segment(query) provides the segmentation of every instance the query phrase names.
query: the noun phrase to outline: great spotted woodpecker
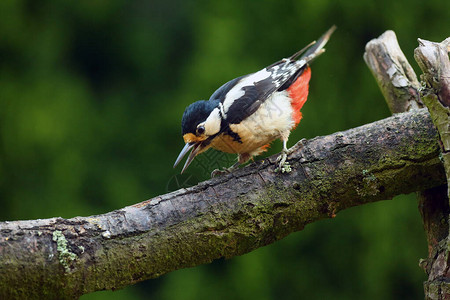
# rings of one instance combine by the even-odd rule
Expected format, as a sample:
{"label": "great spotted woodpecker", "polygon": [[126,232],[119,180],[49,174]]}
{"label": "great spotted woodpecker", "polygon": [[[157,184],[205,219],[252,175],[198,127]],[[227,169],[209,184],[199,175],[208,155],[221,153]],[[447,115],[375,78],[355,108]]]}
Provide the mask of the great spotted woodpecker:
{"label": "great spotted woodpecker", "polygon": [[257,72],[236,78],[224,84],[211,95],[209,101],[198,101],[188,106],[184,112],[182,119],[182,132],[185,145],[175,162],[174,167],[178,165],[187,152],[192,149],[181,172],[182,174],[197,155],[211,148],[225,152],[238,154],[238,161],[231,167],[221,171],[215,170],[211,176],[225,172],[229,172],[252,157],[264,152],[271,142],[279,138],[283,143],[283,150],[277,160],[281,172],[290,172],[290,167],[286,160],[288,152],[287,143],[290,132],[297,126],[302,117],[300,110],[307,99],[311,71],[309,65],[313,60],[325,51],[324,47],[335,29],[334,25],[316,42],[310,44],[290,57],[281,60]]}

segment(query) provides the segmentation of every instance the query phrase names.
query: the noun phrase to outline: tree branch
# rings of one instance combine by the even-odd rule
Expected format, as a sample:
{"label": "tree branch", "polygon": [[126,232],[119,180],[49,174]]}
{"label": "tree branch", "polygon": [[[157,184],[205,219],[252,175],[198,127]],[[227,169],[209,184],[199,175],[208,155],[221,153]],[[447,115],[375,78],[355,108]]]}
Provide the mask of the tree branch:
{"label": "tree branch", "polygon": [[423,99],[429,110],[435,125],[440,135],[444,165],[446,169],[447,178],[450,178],[450,132],[449,128],[450,120],[450,63],[448,53],[450,46],[450,37],[441,43],[435,43],[425,40],[419,39],[419,47],[415,49],[415,58],[423,72],[422,78],[427,86],[422,91]]}
{"label": "tree branch", "polygon": [[371,70],[392,113],[399,113],[408,111],[411,109],[422,108],[423,104],[420,99],[419,94],[420,85],[414,71],[404,55],[397,41],[394,31],[388,30],[378,38],[374,39],[367,43],[364,55],[364,59],[370,70]]}
{"label": "tree branch", "polygon": [[[394,32],[388,31],[378,38],[369,42],[366,46],[365,60],[375,77],[392,112],[397,113],[407,111],[417,106],[422,107],[423,103],[420,98],[420,91],[426,102],[428,108],[434,110],[440,106],[431,99],[447,97],[437,96],[440,92],[449,95],[448,91],[445,87],[446,78],[448,79],[448,56],[446,50],[447,44],[442,47],[438,44],[420,40],[421,46],[415,52],[416,58],[424,73],[421,78],[427,82],[428,88],[424,90],[420,87],[414,72],[400,49]],[[446,250],[448,244],[447,240],[449,232],[449,200],[447,192],[449,186],[445,184],[431,189],[418,192],[419,208],[422,217],[427,238],[429,255],[428,259],[421,260],[420,264],[429,276],[428,281],[424,285],[426,299],[447,299],[448,295],[446,287],[443,282],[448,269],[448,264],[445,258],[449,256]],[[442,114],[441,130],[448,126],[447,114]],[[417,101],[417,105],[411,105],[413,101]],[[436,114],[431,110],[432,115]]]}
{"label": "tree branch", "polygon": [[[379,37],[369,42],[366,46],[366,51],[364,55],[365,60],[375,77],[388,105],[393,113],[405,112],[418,106],[422,108],[423,104],[419,95],[420,86],[416,76],[412,68],[400,48],[397,41],[395,33],[391,31],[387,31]],[[428,243],[429,253],[429,257],[433,257],[434,249],[442,239],[447,237],[449,228],[447,220],[448,220],[449,207],[447,193],[447,186],[446,184],[441,187],[437,187],[427,190],[418,192],[419,208],[423,221]],[[414,100],[418,104],[410,105]],[[402,82],[401,86],[398,82]]]}
{"label": "tree branch", "polygon": [[[424,102],[429,110],[440,137],[441,155],[446,172],[447,182],[447,189],[433,192],[430,197],[434,199],[423,204],[422,213],[427,234],[429,246],[429,258],[421,262],[428,275],[428,281],[424,283],[425,293],[425,299],[448,299],[450,296],[450,269],[449,254],[450,236],[448,235],[449,225],[449,200],[450,190],[448,189],[450,177],[450,136],[449,131],[450,117],[450,63],[448,53],[450,50],[450,37],[445,40],[441,44],[419,39],[419,47],[414,50],[415,58],[423,72],[422,79],[425,85],[421,91],[421,95]],[[446,197],[436,197],[437,193],[446,194]]]}
{"label": "tree branch", "polygon": [[445,176],[439,156],[438,136],[427,113],[424,109],[398,115],[350,130],[298,143],[288,158],[293,168],[291,174],[274,173],[275,157],[254,163],[231,174],[203,182],[189,189],[183,189],[125,208],[101,215],[68,219],[56,218],[42,220],[3,222],[0,226],[0,298],[74,298],[92,291],[119,288],[178,269],[210,262],[215,259],[243,254],[273,242],[317,220],[333,217],[341,210],[354,206],[391,198],[397,195],[430,188],[445,184]]}

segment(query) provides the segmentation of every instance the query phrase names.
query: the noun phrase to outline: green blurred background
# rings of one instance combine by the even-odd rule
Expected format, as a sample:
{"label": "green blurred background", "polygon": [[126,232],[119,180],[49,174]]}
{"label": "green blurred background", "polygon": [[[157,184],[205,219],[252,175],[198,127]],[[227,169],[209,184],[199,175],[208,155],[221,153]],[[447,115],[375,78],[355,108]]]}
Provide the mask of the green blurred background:
{"label": "green blurred background", "polygon": [[[187,105],[198,99],[208,99],[211,93],[224,82],[243,74],[253,72],[293,53],[318,37],[333,24],[339,26],[327,48],[327,52],[314,63],[309,100],[303,108],[303,122],[291,136],[290,145],[302,138],[309,138],[351,128],[389,116],[389,112],[373,78],[362,59],[365,44],[388,29],[396,31],[402,49],[416,70],[413,53],[418,37],[441,42],[450,32],[450,1],[434,0],[334,1],[330,0],[264,1],[111,0],[107,1],[25,1],[1,0],[0,5],[0,190],[0,220],[34,219],[61,216],[66,218],[98,214],[123,207],[205,179],[217,163],[225,165],[235,158],[212,152],[206,154],[190,167],[185,176],[175,177],[181,168],[172,169],[173,163],[183,145],[180,130],[181,115]],[[85,295],[83,299],[423,299],[422,284],[426,277],[418,265],[419,259],[428,253],[414,194],[343,211],[335,219],[318,222],[276,243],[243,256],[189,269],[181,270],[114,292],[107,291]],[[269,154],[279,152],[282,144],[275,141]]]}

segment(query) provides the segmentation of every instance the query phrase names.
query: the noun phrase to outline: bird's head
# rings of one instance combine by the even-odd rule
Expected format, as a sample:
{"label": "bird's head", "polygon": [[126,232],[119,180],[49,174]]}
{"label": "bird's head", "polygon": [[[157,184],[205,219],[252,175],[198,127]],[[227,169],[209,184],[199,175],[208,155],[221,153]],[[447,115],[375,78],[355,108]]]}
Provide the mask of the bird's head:
{"label": "bird's head", "polygon": [[188,151],[192,149],[181,172],[182,174],[187,167],[188,167],[195,157],[197,155],[205,151],[210,148],[210,142],[220,132],[221,119],[218,106],[219,106],[219,101],[212,100],[208,101],[200,100],[188,106],[185,110],[182,119],[182,132],[183,138],[186,143],[175,162],[174,167],[176,167]]}

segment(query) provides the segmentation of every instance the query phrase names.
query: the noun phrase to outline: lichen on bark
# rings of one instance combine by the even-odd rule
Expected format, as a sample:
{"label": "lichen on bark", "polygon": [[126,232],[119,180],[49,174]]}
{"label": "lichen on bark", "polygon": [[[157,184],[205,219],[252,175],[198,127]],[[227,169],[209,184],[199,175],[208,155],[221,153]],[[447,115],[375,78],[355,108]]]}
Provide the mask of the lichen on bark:
{"label": "lichen on bark", "polygon": [[[71,266],[73,262],[77,259],[77,255],[75,253],[71,252],[69,248],[68,247],[68,243],[64,235],[61,231],[57,230],[56,229],[53,233],[53,241],[55,241],[57,245],[57,249],[59,261],[64,268],[66,272],[70,272]],[[84,248],[85,247],[79,246],[82,247],[81,249],[85,249]]]}

